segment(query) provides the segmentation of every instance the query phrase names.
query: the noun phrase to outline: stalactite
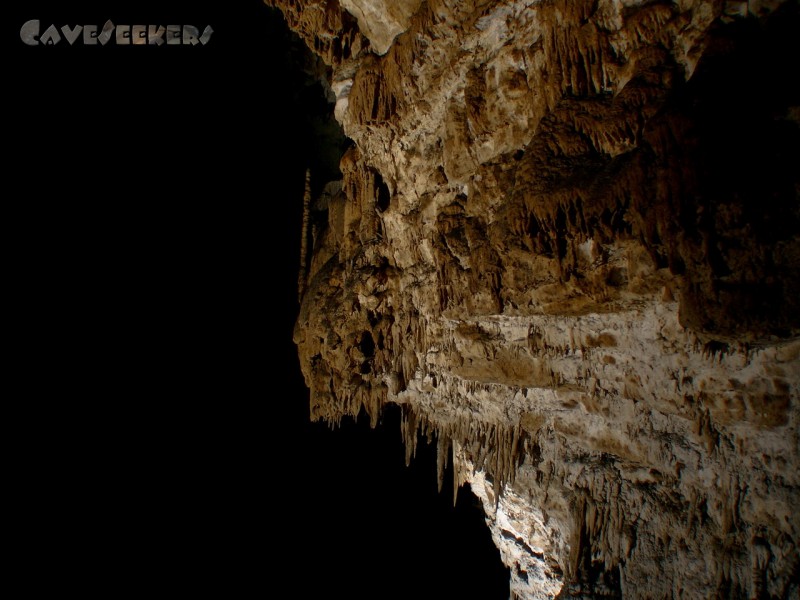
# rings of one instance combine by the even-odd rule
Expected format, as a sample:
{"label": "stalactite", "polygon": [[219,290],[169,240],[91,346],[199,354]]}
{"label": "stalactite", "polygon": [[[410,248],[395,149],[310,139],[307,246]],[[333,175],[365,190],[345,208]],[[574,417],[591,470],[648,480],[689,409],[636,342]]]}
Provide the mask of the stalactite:
{"label": "stalactite", "polygon": [[405,445],[405,460],[406,466],[409,466],[412,458],[416,452],[417,436],[418,426],[417,413],[411,408],[404,405],[402,415],[401,428],[402,438]]}
{"label": "stalactite", "polygon": [[[457,503],[458,491],[463,482],[458,462],[455,460],[453,460],[453,506],[455,507]],[[453,452],[455,453],[455,448],[453,448]]]}
{"label": "stalactite", "polygon": [[450,439],[445,435],[440,435],[437,441],[437,487],[439,492],[441,492],[444,478],[444,473],[447,467],[450,448]]}

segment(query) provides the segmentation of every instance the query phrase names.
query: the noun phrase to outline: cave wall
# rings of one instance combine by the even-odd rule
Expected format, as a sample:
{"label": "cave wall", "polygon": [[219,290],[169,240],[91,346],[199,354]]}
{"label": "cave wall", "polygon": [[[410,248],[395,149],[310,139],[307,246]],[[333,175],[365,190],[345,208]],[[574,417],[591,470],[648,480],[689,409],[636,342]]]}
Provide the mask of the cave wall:
{"label": "cave wall", "polygon": [[800,9],[795,1],[489,0],[402,2],[389,11],[383,1],[266,0],[330,67],[336,117],[353,144],[340,161],[342,180],[329,185],[314,205],[313,250],[294,336],[311,400],[311,417],[336,423],[365,409],[376,424],[386,403],[402,405],[409,460],[420,429],[439,439],[440,464],[453,460],[457,483],[469,483],[484,505],[495,541],[510,568],[513,597],[792,598],[798,597],[800,318],[800,90]]}

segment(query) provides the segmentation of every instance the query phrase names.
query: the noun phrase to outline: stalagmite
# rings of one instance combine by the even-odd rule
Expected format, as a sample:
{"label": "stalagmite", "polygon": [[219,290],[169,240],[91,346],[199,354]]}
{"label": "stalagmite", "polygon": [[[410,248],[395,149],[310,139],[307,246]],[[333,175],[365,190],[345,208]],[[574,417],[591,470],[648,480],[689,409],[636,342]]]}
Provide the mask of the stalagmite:
{"label": "stalagmite", "polygon": [[300,264],[298,278],[298,301],[302,302],[303,297],[307,283],[307,275],[309,259],[309,254],[308,252],[309,240],[310,209],[312,192],[311,187],[311,172],[309,167],[305,174],[305,183],[303,201],[300,255]]}

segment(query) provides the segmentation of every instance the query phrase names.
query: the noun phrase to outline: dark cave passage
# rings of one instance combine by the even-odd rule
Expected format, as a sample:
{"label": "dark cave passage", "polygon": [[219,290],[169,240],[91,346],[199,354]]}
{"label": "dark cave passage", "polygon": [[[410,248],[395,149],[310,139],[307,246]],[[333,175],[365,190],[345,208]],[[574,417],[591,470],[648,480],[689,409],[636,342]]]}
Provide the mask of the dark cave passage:
{"label": "dark cave passage", "polygon": [[[303,73],[280,15],[256,0],[228,8],[191,2],[81,3],[28,2],[12,20],[15,25],[33,17],[50,22],[184,22],[215,27],[211,44],[170,53],[158,48],[34,48],[15,62],[12,112],[29,125],[8,167],[33,195],[3,209],[15,229],[10,239],[14,354],[30,391],[14,405],[14,500],[29,530],[17,549],[24,565],[58,564],[63,587],[96,590],[148,589],[164,576],[163,590],[271,591],[278,581],[296,585],[299,597],[508,598],[508,577],[474,497],[464,488],[454,509],[452,487],[436,492],[436,449],[421,443],[412,465],[406,468],[397,413],[390,409],[378,429],[370,429],[367,419],[344,423],[338,431],[308,421],[308,396],[291,336],[297,310],[296,285],[304,171],[311,165],[316,193],[337,171],[332,161],[342,140],[323,113],[331,108]],[[53,98],[45,113],[31,107],[29,97]],[[265,550],[280,549],[277,565],[270,563]],[[76,542],[82,547],[77,568],[72,558]]]}

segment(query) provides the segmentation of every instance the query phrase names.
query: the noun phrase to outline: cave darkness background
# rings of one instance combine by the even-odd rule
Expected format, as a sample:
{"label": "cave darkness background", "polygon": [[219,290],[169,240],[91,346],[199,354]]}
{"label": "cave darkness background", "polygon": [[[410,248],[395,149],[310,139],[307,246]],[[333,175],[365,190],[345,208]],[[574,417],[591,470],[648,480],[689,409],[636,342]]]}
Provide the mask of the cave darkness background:
{"label": "cave darkness background", "polygon": [[[325,170],[317,124],[327,109],[319,88],[308,85],[280,13],[251,0],[237,3],[159,2],[16,2],[4,23],[6,114],[3,136],[10,154],[2,221],[7,368],[10,376],[5,405],[5,491],[14,508],[5,518],[14,571],[31,593],[48,588],[111,595],[128,592],[204,592],[229,596],[275,594],[277,585],[287,585],[296,597],[392,598],[508,598],[508,577],[473,495],[463,487],[454,510],[450,473],[441,494],[436,491],[435,446],[422,443],[410,467],[405,466],[397,412],[389,409],[380,428],[371,431],[365,419],[345,422],[338,432],[308,421],[307,396],[291,335],[298,308],[296,286],[304,170],[311,163],[318,188]],[[216,30],[206,47],[143,47],[23,46],[18,28],[31,17],[48,24],[191,24]]]}

